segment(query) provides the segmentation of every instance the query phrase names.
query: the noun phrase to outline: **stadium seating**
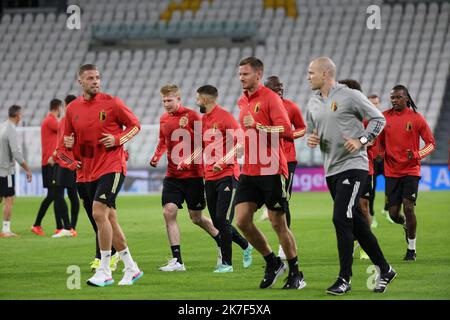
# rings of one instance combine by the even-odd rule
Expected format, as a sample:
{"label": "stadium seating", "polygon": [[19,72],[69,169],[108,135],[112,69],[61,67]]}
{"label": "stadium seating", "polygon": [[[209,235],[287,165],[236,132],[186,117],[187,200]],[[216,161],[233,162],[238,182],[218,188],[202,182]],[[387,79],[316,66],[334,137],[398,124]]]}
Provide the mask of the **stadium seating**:
{"label": "stadium seating", "polygon": [[[389,106],[389,91],[397,82],[408,86],[417,104],[433,129],[436,125],[443,99],[450,61],[449,3],[429,3],[388,5],[379,0],[308,0],[286,1],[240,0],[186,1],[101,0],[97,1],[77,0],[71,2],[82,7],[81,30],[69,30],[66,26],[66,14],[3,14],[0,25],[0,114],[5,115],[8,107],[15,103],[25,106],[25,125],[38,127],[47,111],[49,101],[54,97],[62,98],[69,93],[80,94],[76,78],[77,68],[84,63],[96,63],[102,71],[104,91],[121,97],[136,113],[143,124],[157,124],[162,110],[158,88],[171,81],[181,86],[183,102],[188,106],[195,107],[195,89],[208,82],[219,87],[219,102],[237,117],[238,113],[236,102],[241,93],[237,66],[240,59],[254,54],[265,62],[265,75],[279,75],[285,86],[285,96],[299,104],[304,112],[311,91],[306,80],[308,64],[311,58],[326,55],[331,56],[338,66],[338,79],[353,78],[359,80],[366,94],[373,93],[380,95],[383,107]],[[258,44],[254,47],[234,47],[183,49],[175,47],[168,49],[157,48],[130,50],[90,51],[91,30],[95,27],[109,34],[117,34],[116,23],[123,23],[133,34],[154,33],[143,26],[150,24],[156,25],[163,30],[182,30],[186,26],[193,26],[200,32],[214,26],[214,35],[240,27],[238,21],[252,21],[258,24]],[[366,27],[367,7],[374,4],[381,6],[381,30],[370,30]],[[306,149],[303,142],[296,145],[301,163],[310,164],[320,162],[320,153]],[[129,147],[138,151],[141,143],[154,147],[158,135],[145,133]],[[29,151],[32,165],[38,163],[39,150]],[[148,156],[131,161],[133,165],[142,166],[147,163]],[[30,139],[39,139],[37,134]]]}

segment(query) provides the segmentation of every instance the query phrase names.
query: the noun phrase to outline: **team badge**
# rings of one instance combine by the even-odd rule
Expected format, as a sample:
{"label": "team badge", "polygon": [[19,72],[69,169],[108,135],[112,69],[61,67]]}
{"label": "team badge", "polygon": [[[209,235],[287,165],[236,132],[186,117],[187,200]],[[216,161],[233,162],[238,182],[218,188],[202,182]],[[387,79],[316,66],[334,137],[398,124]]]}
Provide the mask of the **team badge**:
{"label": "team badge", "polygon": [[334,113],[337,109],[337,104],[334,100],[331,105],[331,109]]}
{"label": "team badge", "polygon": [[101,111],[99,114],[99,120],[103,122],[104,121],[106,120],[106,113],[105,111]]}
{"label": "team badge", "polygon": [[412,122],[408,122],[406,125],[406,131],[411,131],[413,127]]}
{"label": "team badge", "polygon": [[260,104],[258,101],[254,107],[254,113],[255,113],[259,112],[260,108]]}

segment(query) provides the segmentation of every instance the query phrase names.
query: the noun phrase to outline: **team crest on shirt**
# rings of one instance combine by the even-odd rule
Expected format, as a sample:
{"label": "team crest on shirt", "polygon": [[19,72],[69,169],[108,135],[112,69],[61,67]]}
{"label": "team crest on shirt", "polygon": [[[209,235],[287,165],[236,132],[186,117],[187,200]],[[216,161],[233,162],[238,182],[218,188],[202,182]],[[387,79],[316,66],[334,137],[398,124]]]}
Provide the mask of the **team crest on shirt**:
{"label": "team crest on shirt", "polygon": [[106,120],[106,113],[105,111],[101,111],[99,114],[99,120],[102,122]]}
{"label": "team crest on shirt", "polygon": [[259,112],[260,108],[260,103],[259,102],[255,104],[254,109],[254,113],[255,113]]}
{"label": "team crest on shirt", "polygon": [[334,113],[337,109],[337,104],[334,100],[331,105],[331,109]]}
{"label": "team crest on shirt", "polygon": [[406,131],[411,131],[413,127],[412,122],[408,122],[406,125]]}

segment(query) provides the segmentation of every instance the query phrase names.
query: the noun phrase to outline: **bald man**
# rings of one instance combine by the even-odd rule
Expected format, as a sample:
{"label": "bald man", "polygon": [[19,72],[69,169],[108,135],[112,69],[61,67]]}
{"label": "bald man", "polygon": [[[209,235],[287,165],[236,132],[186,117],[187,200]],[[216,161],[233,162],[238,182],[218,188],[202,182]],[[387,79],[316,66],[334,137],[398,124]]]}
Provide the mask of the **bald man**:
{"label": "bald man", "polygon": [[[373,263],[378,267],[379,273],[374,292],[385,292],[387,286],[396,276],[396,272],[387,262],[370,227],[365,221],[358,205],[362,189],[368,174],[368,157],[364,146],[375,139],[381,132],[385,124],[385,119],[379,110],[373,107],[369,100],[361,92],[349,88],[345,85],[336,83],[336,66],[329,57],[319,57],[310,63],[308,73],[308,79],[311,89],[317,91],[308,101],[306,118],[308,135],[307,145],[312,148],[320,146],[324,164],[327,184],[334,202],[333,215],[333,223],[335,227],[340,264],[340,272],[337,280],[326,292],[333,295],[343,295],[351,290],[353,240],[357,239],[364,251],[366,251]],[[363,118],[369,121],[365,130],[362,122]]]}

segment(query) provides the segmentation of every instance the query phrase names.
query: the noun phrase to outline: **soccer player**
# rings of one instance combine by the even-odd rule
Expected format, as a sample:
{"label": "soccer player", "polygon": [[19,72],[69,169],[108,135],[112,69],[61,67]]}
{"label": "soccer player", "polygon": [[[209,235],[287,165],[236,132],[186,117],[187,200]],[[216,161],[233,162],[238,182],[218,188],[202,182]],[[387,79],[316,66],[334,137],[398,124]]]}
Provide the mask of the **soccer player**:
{"label": "soccer player", "polygon": [[[366,147],[368,158],[369,166],[368,177],[365,183],[362,187],[361,198],[360,196],[359,202],[360,208],[367,223],[371,226],[371,219],[372,217],[369,212],[369,199],[372,187],[371,181],[372,173],[373,175],[372,155],[370,150],[376,142],[376,137],[371,143],[367,143]],[[346,79],[342,80],[339,80],[338,83],[346,85],[348,88],[356,90],[362,92],[362,88],[359,82],[353,79]],[[366,252],[360,247],[360,259],[366,260],[370,259]],[[360,245],[356,240],[354,250],[355,251]],[[366,128],[368,122],[364,118],[363,123],[364,127]]]}
{"label": "soccer player", "polygon": [[219,273],[233,272],[232,259],[232,241],[236,242],[243,250],[243,268],[248,268],[252,262],[252,247],[231,224],[234,216],[234,205],[235,187],[240,174],[240,170],[236,155],[237,144],[235,135],[240,126],[230,113],[217,104],[218,90],[214,86],[206,85],[197,89],[197,104],[203,114],[202,121],[202,132],[204,164],[205,190],[207,204],[214,226],[219,230],[221,237],[221,249],[222,261],[214,272]]}
{"label": "soccer player", "polygon": [[[163,106],[166,111],[160,119],[159,141],[154,154],[151,159],[150,165],[155,168],[163,154],[167,151],[168,165],[166,175],[163,182],[162,199],[163,215],[165,220],[168,238],[173,257],[166,265],[159,268],[161,272],[186,271],[182,258],[180,244],[180,233],[176,218],[178,209],[183,209],[182,205],[185,200],[191,221],[200,227],[213,237],[217,244],[218,249],[218,264],[221,264],[221,243],[219,231],[214,226],[211,220],[203,215],[202,211],[205,207],[203,172],[201,157],[202,150],[201,145],[201,117],[194,111],[181,105],[181,92],[175,84],[167,84],[160,89]],[[196,124],[198,129],[193,131]],[[194,144],[196,139],[198,143]]]}
{"label": "soccer player", "polygon": [[[45,234],[41,225],[43,219],[49,206],[55,201],[55,161],[53,154],[57,146],[57,140],[58,120],[61,114],[62,108],[62,101],[58,99],[52,99],[50,103],[49,111],[41,125],[42,171],[43,187],[47,189],[47,195],[42,202],[40,206],[34,223],[30,231],[40,236],[44,236]],[[54,209],[56,224],[56,230],[54,236],[61,237],[68,237],[72,236],[70,229],[70,224],[67,217],[64,217],[64,227],[61,223],[61,210],[60,203],[54,203]]]}
{"label": "soccer player", "polygon": [[[283,104],[287,111],[289,120],[294,128],[291,137],[288,139],[284,139],[283,144],[284,152],[286,157],[288,168],[288,172],[289,174],[286,186],[287,198],[288,204],[291,197],[292,191],[293,179],[295,174],[295,170],[297,166],[296,153],[294,140],[304,136],[306,132],[306,126],[300,109],[294,102],[283,97],[284,87],[278,76],[271,76],[266,79],[266,81],[264,85],[279,95],[282,100]],[[286,215],[287,225],[290,229],[291,221],[291,217],[289,205],[287,206]],[[280,244],[279,248],[278,255],[282,260],[286,260],[286,257]]]}
{"label": "soccer player", "polygon": [[[335,82],[336,66],[329,57],[321,57],[313,60],[309,65],[308,78],[312,90],[318,90],[308,101],[306,117],[309,137],[306,144],[312,148],[320,146],[324,163],[327,184],[334,202],[333,215],[333,222],[336,230],[337,242],[340,264],[340,271],[336,282],[325,291],[329,294],[336,295],[343,295],[351,290],[353,242],[356,238],[361,246],[380,271],[374,292],[385,292],[387,285],[395,278],[396,273],[385,259],[376,238],[361,213],[358,205],[361,189],[367,179],[368,167],[368,160],[366,151],[362,147],[374,139],[382,130],[385,120],[380,111],[373,107],[368,99],[362,93]],[[365,130],[361,120],[365,118],[369,122]]]}
{"label": "soccer player", "polygon": [[27,181],[31,183],[32,177],[32,173],[25,160],[18,143],[16,127],[22,118],[22,108],[16,104],[8,108],[8,115],[9,119],[1,123],[0,124],[0,202],[3,202],[4,197],[3,212],[3,219],[2,232],[0,233],[0,237],[15,237],[17,235],[11,231],[11,218],[15,195],[15,160],[25,170]]}
{"label": "soccer player", "polygon": [[[373,186],[372,191],[372,195],[369,200],[369,208],[371,216],[373,217],[372,222],[372,227],[376,228],[377,224],[375,217],[374,205],[376,193],[377,177],[379,175],[384,175],[384,161],[382,153],[380,149],[379,143],[373,148],[375,152],[375,157],[373,161],[374,171],[372,186]],[[374,94],[371,94],[367,97],[378,110],[383,111],[381,108],[381,104],[378,95]],[[394,222],[390,217],[388,213],[388,205],[387,198],[385,195],[384,207],[381,211],[381,214],[385,217],[387,221],[393,224]]]}
{"label": "soccer player", "polygon": [[238,101],[238,105],[240,109],[239,120],[241,127],[244,131],[244,163],[236,192],[235,209],[237,220],[237,225],[251,245],[263,256],[266,262],[265,276],[259,285],[261,289],[272,287],[280,276],[285,272],[287,268],[280,258],[273,253],[264,234],[257,228],[253,221],[253,217],[256,210],[265,204],[268,209],[269,219],[286,256],[289,267],[289,273],[283,289],[303,289],[306,285],[303,274],[298,268],[297,250],[294,237],[286,223],[287,201],[285,181],[288,176],[287,162],[282,147],[282,138],[292,136],[291,124],[288,117],[287,112],[279,95],[262,85],[263,71],[264,67],[262,61],[255,57],[248,57],[239,62],[239,76],[244,93]]}
{"label": "soccer player", "polygon": [[[419,181],[421,177],[421,160],[432,153],[435,149],[435,139],[424,117],[417,112],[417,108],[407,88],[402,85],[395,85],[391,91],[390,96],[392,108],[383,113],[386,118],[386,126],[380,137],[381,147],[384,151],[384,165],[386,180],[386,193],[388,198],[389,214],[394,222],[403,226],[408,246],[404,261],[416,261],[416,229],[417,225],[414,207],[417,201]],[[425,142],[424,148],[420,149],[420,138]],[[404,217],[399,213],[403,204]]]}
{"label": "soccer player", "polygon": [[[61,209],[57,211],[66,226],[65,229],[70,227],[71,236],[77,236],[76,227],[80,206],[76,186],[76,172],[69,169],[65,163],[56,156],[56,149],[53,157],[56,163],[55,166],[55,206]],[[64,139],[65,117],[62,117],[59,123],[57,133],[59,145],[64,145]],[[65,189],[67,189],[67,193],[71,204],[71,217],[69,222],[68,213],[68,208],[64,196]],[[67,106],[77,97],[73,95],[69,95],[64,98],[65,109],[67,113]],[[61,232],[51,237],[56,238],[61,236]]]}
{"label": "soccer player", "polygon": [[123,183],[126,172],[126,165],[123,145],[135,136],[140,130],[139,121],[121,99],[100,92],[100,74],[96,66],[91,64],[87,64],[80,67],[78,75],[78,80],[83,90],[83,95],[71,102],[66,111],[64,137],[74,137],[73,158],[64,154],[58,156],[66,162],[70,169],[78,169],[87,185],[85,191],[92,201],[92,214],[98,229],[98,237],[101,254],[101,262],[94,275],[87,282],[90,286],[104,286],[111,285],[114,281],[111,274],[110,264],[111,256],[111,246],[114,245],[125,265],[124,276],[118,285],[131,285],[137,280],[142,277],[143,273],[132,258],[125,236],[117,220],[116,207],[115,201]]}

